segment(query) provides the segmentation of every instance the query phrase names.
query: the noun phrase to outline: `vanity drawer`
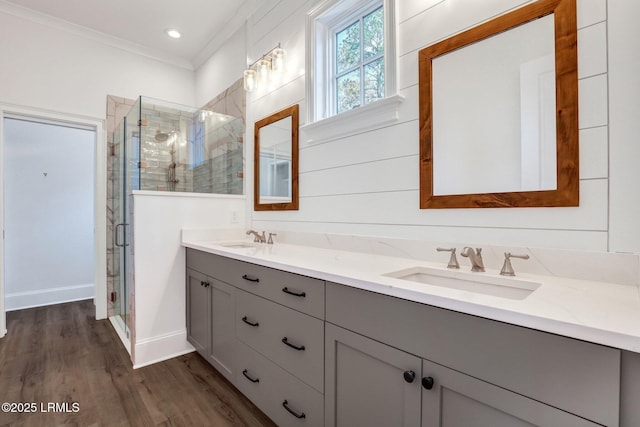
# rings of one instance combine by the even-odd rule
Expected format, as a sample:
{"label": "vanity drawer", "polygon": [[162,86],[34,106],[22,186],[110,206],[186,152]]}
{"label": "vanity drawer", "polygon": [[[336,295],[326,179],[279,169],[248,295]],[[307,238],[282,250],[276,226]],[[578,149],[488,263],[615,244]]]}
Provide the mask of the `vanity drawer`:
{"label": "vanity drawer", "polygon": [[268,358],[281,367],[317,390],[323,392],[324,338],[324,322],[311,316],[306,315],[252,294],[239,290],[236,295],[236,332],[237,338]]}
{"label": "vanity drawer", "polygon": [[324,319],[324,306],[325,290],[324,281],[229,258],[195,250],[187,249],[187,263],[189,267],[245,290],[320,319]]}
{"label": "vanity drawer", "polygon": [[[323,395],[311,387],[305,384],[242,342],[238,342],[237,346],[236,371],[235,383],[239,390],[280,426],[322,426],[324,414],[324,399]],[[283,406],[284,401],[293,414]]]}

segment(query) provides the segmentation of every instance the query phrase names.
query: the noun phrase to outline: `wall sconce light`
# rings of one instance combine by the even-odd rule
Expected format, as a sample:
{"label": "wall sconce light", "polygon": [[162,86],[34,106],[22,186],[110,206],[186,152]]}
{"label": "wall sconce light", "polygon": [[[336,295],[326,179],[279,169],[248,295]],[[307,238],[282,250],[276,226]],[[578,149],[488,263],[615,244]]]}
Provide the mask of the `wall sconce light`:
{"label": "wall sconce light", "polygon": [[259,59],[251,64],[244,72],[243,82],[245,91],[250,92],[254,90],[260,85],[268,85],[269,82],[274,75],[282,73],[286,66],[286,51],[280,47],[280,43],[278,45],[265,54]]}
{"label": "wall sconce light", "polygon": [[244,90],[248,92],[252,91],[256,88],[257,84],[257,80],[256,71],[252,69],[248,69],[244,71],[244,76],[243,80],[244,84]]}

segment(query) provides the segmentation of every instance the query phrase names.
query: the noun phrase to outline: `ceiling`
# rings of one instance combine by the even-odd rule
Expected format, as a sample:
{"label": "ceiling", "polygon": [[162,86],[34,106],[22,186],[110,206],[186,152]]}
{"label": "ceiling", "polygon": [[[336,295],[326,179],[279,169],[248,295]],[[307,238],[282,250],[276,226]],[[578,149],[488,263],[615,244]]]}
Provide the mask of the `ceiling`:
{"label": "ceiling", "polygon": [[[5,10],[41,22],[52,23],[58,27],[66,25],[75,32],[84,31],[94,37],[102,37],[112,43],[130,49],[188,68],[193,69],[202,64],[230,36],[245,22],[257,0],[83,0],[0,0],[0,11]],[[163,32],[168,28],[175,28],[183,34],[180,39],[171,39]]]}

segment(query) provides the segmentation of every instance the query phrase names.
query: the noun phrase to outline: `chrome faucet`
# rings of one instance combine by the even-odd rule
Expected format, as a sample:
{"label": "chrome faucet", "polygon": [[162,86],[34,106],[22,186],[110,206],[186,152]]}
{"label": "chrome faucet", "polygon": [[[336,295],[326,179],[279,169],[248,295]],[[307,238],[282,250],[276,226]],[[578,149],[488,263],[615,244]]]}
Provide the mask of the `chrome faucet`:
{"label": "chrome faucet", "polygon": [[264,230],[261,235],[257,232],[253,230],[250,230],[246,232],[247,235],[251,235],[252,234],[255,236],[254,241],[255,242],[260,243],[264,243],[266,242],[266,238]]}
{"label": "chrome faucet", "polygon": [[476,248],[475,252],[474,249],[470,247],[464,247],[462,251],[461,250],[461,255],[470,259],[472,267],[470,271],[477,272],[484,272],[485,270],[481,253],[482,248]]}

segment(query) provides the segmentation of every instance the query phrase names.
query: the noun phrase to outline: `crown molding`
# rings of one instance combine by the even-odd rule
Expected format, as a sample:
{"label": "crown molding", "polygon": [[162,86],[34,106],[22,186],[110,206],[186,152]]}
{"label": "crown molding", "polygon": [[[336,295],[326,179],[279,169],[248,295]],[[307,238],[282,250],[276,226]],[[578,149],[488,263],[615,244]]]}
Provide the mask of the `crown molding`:
{"label": "crown molding", "polygon": [[11,3],[5,0],[0,0],[0,12],[37,23],[52,28],[62,31],[105,45],[171,65],[191,71],[195,70],[193,63],[185,58],[173,55],[113,36],[85,27],[21,6]]}
{"label": "crown molding", "polygon": [[235,34],[258,9],[260,6],[260,0],[245,0],[231,19],[226,24],[205,46],[192,60],[195,69],[199,68]]}

